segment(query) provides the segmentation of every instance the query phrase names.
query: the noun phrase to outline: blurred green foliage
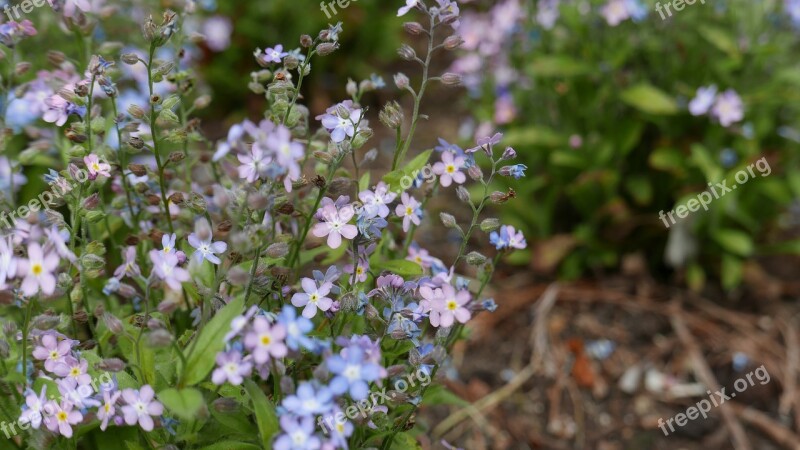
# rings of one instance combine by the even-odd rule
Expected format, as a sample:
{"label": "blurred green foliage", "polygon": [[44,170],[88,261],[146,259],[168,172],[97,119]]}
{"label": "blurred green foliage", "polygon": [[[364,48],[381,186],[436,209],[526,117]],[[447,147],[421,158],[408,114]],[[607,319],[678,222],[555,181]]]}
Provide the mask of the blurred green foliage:
{"label": "blurred green foliage", "polygon": [[[638,22],[628,20],[610,27],[598,12],[604,1],[592,1],[590,12],[576,2],[561,2],[561,15],[552,30],[535,23],[535,10],[528,12],[510,52],[511,62],[528,83],[514,83],[509,87],[518,110],[514,121],[507,125],[505,143],[514,146],[529,169],[507,221],[525,223],[530,240],[540,244],[533,249],[534,266],[557,267],[562,277],[576,277],[588,271],[619,266],[622,255],[643,250],[651,266],[666,274],[665,253],[671,254],[672,265],[686,271],[688,285],[699,289],[707,278],[719,279],[729,289],[741,283],[742,265],[747,258],[774,252],[799,252],[798,241],[787,241],[786,212],[789,205],[800,197],[800,157],[797,138],[798,120],[800,72],[796,62],[799,30],[792,27],[781,2],[744,0],[695,3],[663,21],[647,1],[648,17]],[[771,176],[750,178],[747,184],[711,203],[708,211],[699,210],[668,230],[658,216],[706,190],[708,184],[726,179],[731,187],[735,173],[764,156],[771,165]],[[698,88],[715,84],[721,92],[732,88],[744,99],[745,120],[726,128],[707,116],[690,116],[686,105]],[[494,115],[495,85],[486,82],[477,108],[485,119]]]}

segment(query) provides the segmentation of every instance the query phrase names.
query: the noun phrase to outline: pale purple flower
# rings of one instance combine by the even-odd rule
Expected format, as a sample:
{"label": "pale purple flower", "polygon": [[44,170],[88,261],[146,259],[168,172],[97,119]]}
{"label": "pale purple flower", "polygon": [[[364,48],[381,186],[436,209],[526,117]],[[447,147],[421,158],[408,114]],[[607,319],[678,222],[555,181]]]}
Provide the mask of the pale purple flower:
{"label": "pale purple flower", "polygon": [[333,300],[327,296],[330,292],[332,287],[331,283],[325,282],[318,286],[316,282],[310,278],[303,278],[300,283],[305,293],[295,293],[290,302],[297,307],[305,307],[302,313],[303,317],[310,318],[315,316],[318,309],[324,312],[329,310],[333,304]]}
{"label": "pale purple flower", "polygon": [[134,425],[139,424],[144,431],[152,431],[154,427],[154,423],[151,416],[160,416],[163,412],[163,405],[154,399],[154,391],[150,385],[145,385],[139,391],[132,389],[126,389],[122,391],[122,396],[127,404],[121,407],[126,425]]}
{"label": "pale purple flower", "polygon": [[19,424],[30,424],[32,428],[39,429],[42,423],[44,414],[43,409],[46,403],[46,394],[47,386],[46,384],[42,386],[39,396],[38,396],[31,390],[26,397],[26,404],[27,408],[22,413],[19,419]]}
{"label": "pale purple flower", "polygon": [[103,395],[104,399],[103,404],[97,411],[97,418],[101,420],[100,430],[105,431],[108,425],[109,420],[114,419],[116,412],[116,403],[122,394],[119,390],[112,393],[108,390],[104,390]]}
{"label": "pale purple flower", "polygon": [[415,198],[404,192],[401,194],[401,204],[397,205],[395,212],[398,216],[403,218],[403,231],[408,232],[412,223],[417,226],[419,226],[421,222],[421,205]]}
{"label": "pale purple flower", "polygon": [[205,42],[211,51],[220,52],[226,49],[230,46],[232,31],[233,33],[233,26],[230,19],[224,16],[217,15],[212,17],[205,21],[202,28],[205,38]]}
{"label": "pale purple flower", "polygon": [[238,155],[237,157],[242,165],[238,167],[238,171],[240,178],[244,179],[251,183],[252,183],[261,177],[266,167],[272,161],[258,146],[253,146],[249,155]]}
{"label": "pale purple flower", "polygon": [[252,305],[243,315],[239,315],[231,321],[231,328],[224,338],[224,342],[228,342],[235,337],[239,335],[249,322],[255,315],[259,310],[259,309],[256,305]]}
{"label": "pale purple flower", "polygon": [[228,352],[221,352],[217,354],[216,361],[218,367],[212,374],[212,382],[217,385],[223,385],[226,381],[233,385],[240,385],[243,381],[243,377],[250,376],[253,366],[251,362],[244,360],[243,362],[242,354],[237,351],[233,350]]}
{"label": "pale purple flower", "polygon": [[79,11],[84,13],[92,11],[92,6],[89,0],[65,0],[63,8],[64,16],[70,18],[75,16]]}
{"label": "pale purple flower", "polygon": [[631,17],[631,13],[628,7],[626,0],[609,0],[609,2],[601,8],[601,13],[609,25],[613,27],[618,25],[623,21]]}
{"label": "pale purple flower", "polygon": [[350,136],[351,139],[360,128],[360,124],[363,112],[361,108],[353,108],[353,102],[348,100],[327,109],[325,114],[317,116],[316,119],[321,121],[323,127],[327,129],[331,135],[331,140],[336,143],[340,143]]}
{"label": "pale purple flower", "polygon": [[162,237],[162,252],[165,254],[175,254],[177,250],[176,249],[176,233],[170,234],[164,234]]}
{"label": "pale purple flower", "polygon": [[337,249],[341,244],[343,236],[346,239],[354,239],[359,231],[356,226],[348,223],[352,218],[354,214],[354,210],[349,204],[339,209],[332,201],[317,211],[316,216],[321,221],[313,226],[312,233],[317,237],[322,237],[327,236],[327,245],[333,249]]}
{"label": "pale purple flower", "polygon": [[166,253],[154,249],[150,251],[149,255],[153,265],[153,274],[164,281],[170,288],[177,291],[181,289],[181,283],[186,282],[190,280],[190,276],[188,271],[178,266],[179,260],[176,253]]}
{"label": "pale purple flower", "polygon": [[36,347],[33,351],[33,356],[38,360],[44,360],[45,369],[51,372],[53,372],[58,364],[64,362],[64,358],[71,352],[71,341],[66,340],[57,341],[56,335],[50,334],[45,334],[41,339],[41,345]]}
{"label": "pale purple flower", "polygon": [[[18,172],[18,164],[9,160],[6,156],[0,156],[0,191],[12,194],[18,191],[23,185],[27,183],[27,177]],[[14,192],[10,192],[13,185]]]}
{"label": "pale purple flower", "polygon": [[490,243],[494,245],[498,251],[507,248],[523,249],[527,247],[526,241],[522,232],[517,230],[512,226],[507,225],[500,227],[499,232],[493,231],[490,235]]}
{"label": "pale purple flower", "polygon": [[58,376],[64,378],[70,378],[75,380],[78,385],[86,385],[90,384],[92,380],[90,375],[87,373],[88,369],[88,362],[84,359],[79,360],[71,356],[67,356],[63,361],[57,363],[53,371]]}
{"label": "pale purple flower", "polygon": [[71,438],[73,434],[72,425],[76,425],[83,420],[83,415],[78,411],[73,411],[73,404],[63,399],[61,405],[53,401],[49,401],[43,408],[47,413],[44,419],[46,426],[50,431],[58,433],[67,438]]}
{"label": "pale purple flower", "polygon": [[124,262],[115,270],[114,275],[118,280],[122,280],[126,276],[133,278],[139,277],[141,273],[140,269],[136,262],[136,246],[128,246],[125,251],[124,256]]}
{"label": "pale purple flower", "polygon": [[712,86],[698,88],[695,98],[690,101],[688,106],[691,114],[695,116],[706,114],[713,104],[717,93],[717,85],[710,85]]}
{"label": "pale purple flower", "polygon": [[224,253],[227,249],[227,243],[223,241],[212,242],[212,231],[207,219],[203,218],[195,222],[195,232],[188,235],[188,241],[191,246],[196,249],[193,256],[197,262],[201,262],[205,259],[214,264],[219,265],[221,261],[217,254]]}
{"label": "pale purple flower", "polygon": [[279,435],[275,441],[273,446],[274,450],[315,450],[320,449],[321,445],[320,439],[314,433],[315,426],[313,417],[297,417],[287,414],[280,417],[280,424],[284,434]]}
{"label": "pale purple flower", "polygon": [[440,176],[440,182],[443,187],[448,187],[454,182],[458,184],[463,184],[466,180],[466,175],[460,170],[464,167],[465,159],[459,156],[455,156],[450,152],[442,152],[441,157],[441,161],[433,165],[433,172]]}
{"label": "pale purple flower", "polygon": [[412,245],[409,249],[409,253],[405,260],[407,260],[415,262],[425,269],[430,268],[432,264],[433,260],[429,253],[426,249],[421,248]]}
{"label": "pale purple flower", "polygon": [[60,230],[55,226],[48,229],[44,229],[44,233],[47,239],[44,248],[44,252],[46,253],[54,249],[58,255],[74,263],[77,259],[73,252],[70,249],[67,244],[70,237],[69,231],[65,229]]}
{"label": "pale purple flower", "polygon": [[714,104],[711,110],[711,115],[717,118],[722,126],[727,127],[736,122],[741,121],[744,117],[744,106],[740,96],[733,89],[729,89],[718,95]]}
{"label": "pale purple flower", "polygon": [[6,282],[17,275],[17,259],[14,255],[13,250],[13,241],[11,237],[6,238],[0,238],[0,290],[7,289]]}
{"label": "pale purple flower", "polygon": [[255,55],[258,60],[264,64],[272,62],[276,63],[280,63],[283,57],[288,56],[288,53],[283,51],[283,47],[281,43],[272,48],[268,47],[263,52],[259,49],[256,50]]}
{"label": "pale purple flower", "polygon": [[64,378],[56,381],[62,399],[81,409],[100,406],[100,402],[93,398],[94,392],[93,387],[89,384],[79,385],[77,379],[69,377],[70,378]]}
{"label": "pale purple flower", "polygon": [[35,242],[31,242],[28,247],[28,258],[19,260],[17,266],[17,273],[19,277],[24,277],[21,285],[21,289],[24,295],[29,297],[37,294],[40,290],[45,295],[51,295],[55,291],[56,283],[56,279],[54,272],[59,264],[59,257],[55,254],[50,252],[44,253],[40,245]]}
{"label": "pale purple flower", "polygon": [[412,9],[416,7],[419,2],[419,0],[406,0],[406,5],[398,9],[397,16],[398,17],[400,17],[406,14]]}
{"label": "pale purple flower", "polygon": [[45,103],[46,109],[43,115],[43,120],[49,123],[53,123],[60,127],[65,124],[69,117],[69,111],[70,103],[58,94],[56,94],[46,98]]}
{"label": "pale purple flower", "polygon": [[371,217],[379,216],[382,218],[386,218],[390,212],[388,205],[396,198],[397,194],[393,192],[388,192],[388,186],[383,182],[379,182],[374,191],[370,190],[366,190],[359,193],[359,198],[363,203],[364,208],[370,218]]}
{"label": "pale purple flower", "polygon": [[254,360],[257,364],[264,364],[273,358],[284,358],[288,352],[287,348],[284,342],[286,335],[286,330],[284,326],[280,324],[270,324],[268,320],[262,316],[254,318],[252,329],[245,335],[244,342],[245,347],[251,352]]}

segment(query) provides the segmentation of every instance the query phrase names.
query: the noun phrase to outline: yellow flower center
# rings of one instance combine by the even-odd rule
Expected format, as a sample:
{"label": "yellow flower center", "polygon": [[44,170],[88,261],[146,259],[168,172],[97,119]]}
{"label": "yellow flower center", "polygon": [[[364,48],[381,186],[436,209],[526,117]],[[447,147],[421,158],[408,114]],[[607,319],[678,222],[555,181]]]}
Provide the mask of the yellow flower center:
{"label": "yellow flower center", "polygon": [[447,309],[451,311],[455,311],[458,307],[458,305],[456,301],[454,300],[449,300],[447,303]]}
{"label": "yellow flower center", "polygon": [[68,416],[66,412],[62,411],[61,411],[57,413],[57,418],[59,422],[63,422],[67,421]]}
{"label": "yellow flower center", "polygon": [[104,409],[106,413],[109,413],[110,411],[110,404],[106,403],[104,406]]}
{"label": "yellow flower center", "polygon": [[34,263],[31,268],[32,273],[37,276],[41,275],[43,273],[43,269],[42,265],[38,263]]}
{"label": "yellow flower center", "polygon": [[73,367],[70,372],[70,375],[74,377],[76,377],[81,374],[79,368],[75,367]]}
{"label": "yellow flower center", "polygon": [[59,356],[60,356],[58,352],[54,350],[55,351],[51,351],[50,356],[50,358],[55,360],[59,358]]}
{"label": "yellow flower center", "polygon": [[413,211],[411,207],[407,207],[406,210],[406,215],[412,215],[413,213]]}
{"label": "yellow flower center", "polygon": [[456,170],[455,166],[453,165],[447,165],[446,168],[447,173],[451,174],[455,172]]}
{"label": "yellow flower center", "polygon": [[262,335],[261,340],[262,345],[269,345],[271,342],[271,337],[268,335]]}

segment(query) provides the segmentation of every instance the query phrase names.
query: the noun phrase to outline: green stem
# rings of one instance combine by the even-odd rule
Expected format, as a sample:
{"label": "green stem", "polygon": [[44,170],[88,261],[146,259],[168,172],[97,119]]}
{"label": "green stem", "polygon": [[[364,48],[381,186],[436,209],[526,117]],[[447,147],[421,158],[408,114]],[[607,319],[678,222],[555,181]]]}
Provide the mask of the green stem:
{"label": "green stem", "polygon": [[154,85],[152,67],[156,46],[151,44],[147,66],[148,74],[148,80],[150,100],[150,124],[153,143],[153,151],[156,160],[158,171],[159,185],[161,192],[161,197],[170,233],[174,233],[174,228],[169,210],[169,206],[166,194],[166,186],[164,178],[164,174],[165,166],[161,159],[158,142],[158,137],[157,118],[155,104],[152,100],[154,93]]}
{"label": "green stem", "polygon": [[23,326],[22,335],[22,371],[23,379],[27,384],[27,352],[28,330],[29,325],[33,307],[34,299],[30,299],[27,306],[25,318]]}

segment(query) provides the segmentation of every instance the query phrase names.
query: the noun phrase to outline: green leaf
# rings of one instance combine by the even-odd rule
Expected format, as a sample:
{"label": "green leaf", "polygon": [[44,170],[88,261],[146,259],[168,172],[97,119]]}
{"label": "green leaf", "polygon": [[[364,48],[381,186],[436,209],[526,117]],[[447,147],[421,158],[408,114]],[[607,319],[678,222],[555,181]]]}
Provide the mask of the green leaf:
{"label": "green leaf", "polygon": [[753,253],[754,247],[753,241],[749,235],[741,231],[727,229],[729,230],[718,230],[713,236],[714,240],[725,250],[733,254],[744,257],[749,256]]}
{"label": "green leaf", "polygon": [[400,192],[409,187],[420,171],[428,162],[434,149],[430,149],[421,153],[400,169],[390,172],[383,177],[383,181],[388,185],[389,191],[396,192]]}
{"label": "green leaf", "polygon": [[698,28],[698,31],[703,38],[720,50],[732,58],[739,59],[740,55],[739,49],[737,44],[733,37],[726,31],[722,29],[706,24]]}
{"label": "green leaf", "polygon": [[383,262],[373,263],[371,260],[371,264],[380,270],[386,270],[403,277],[422,275],[423,271],[421,266],[415,262],[406,260],[392,260]]}
{"label": "green leaf", "polygon": [[403,432],[396,434],[392,443],[391,450],[412,450],[423,449],[420,445],[410,434],[405,432]]}
{"label": "green leaf", "polygon": [[370,172],[366,172],[361,178],[358,185],[359,187],[359,192],[364,191],[369,189],[370,177]]}
{"label": "green leaf", "polygon": [[562,56],[541,56],[536,58],[530,63],[529,68],[534,76],[545,77],[568,77],[581,75],[591,72],[591,67],[583,62],[570,57],[561,55]]}
{"label": "green leaf", "polygon": [[743,264],[741,259],[730,255],[722,255],[721,274],[721,279],[723,287],[727,290],[733,289],[739,285],[743,277]]}
{"label": "green leaf", "polygon": [[423,403],[428,406],[445,405],[450,405],[462,407],[467,407],[470,403],[457,395],[442,385],[435,385],[428,388],[424,394]]}
{"label": "green leaf", "polygon": [[180,418],[188,420],[195,418],[197,414],[204,405],[204,401],[202,393],[199,390],[192,388],[179,389],[171,388],[159,392],[158,397],[161,402],[173,413]]}
{"label": "green leaf", "polygon": [[678,112],[678,108],[673,98],[672,98],[662,91],[648,84],[640,84],[624,90],[621,95],[622,101],[643,112],[656,115],[671,115]]}
{"label": "green leaf", "polygon": [[270,448],[271,439],[278,430],[279,426],[277,416],[274,407],[260,388],[252,380],[248,379],[244,385],[252,401],[257,423],[264,448]]}
{"label": "green leaf", "polygon": [[566,140],[550,128],[538,126],[531,126],[520,129],[511,130],[504,135],[504,145],[515,147],[520,146],[533,146],[556,147],[564,144]]}
{"label": "green leaf", "polygon": [[[225,441],[219,442],[209,445],[205,445],[202,447],[206,450],[260,450],[262,447],[249,443],[242,442],[238,441]],[[269,446],[264,448],[270,448]]]}
{"label": "green leaf", "polygon": [[216,354],[224,348],[223,338],[230,329],[230,323],[237,315],[241,314],[244,308],[244,297],[238,297],[223,308],[205,325],[200,333],[196,338],[198,342],[188,344],[193,350],[187,358],[187,366],[182,368],[184,381],[187,386],[192,386],[204,380],[215,364]]}

